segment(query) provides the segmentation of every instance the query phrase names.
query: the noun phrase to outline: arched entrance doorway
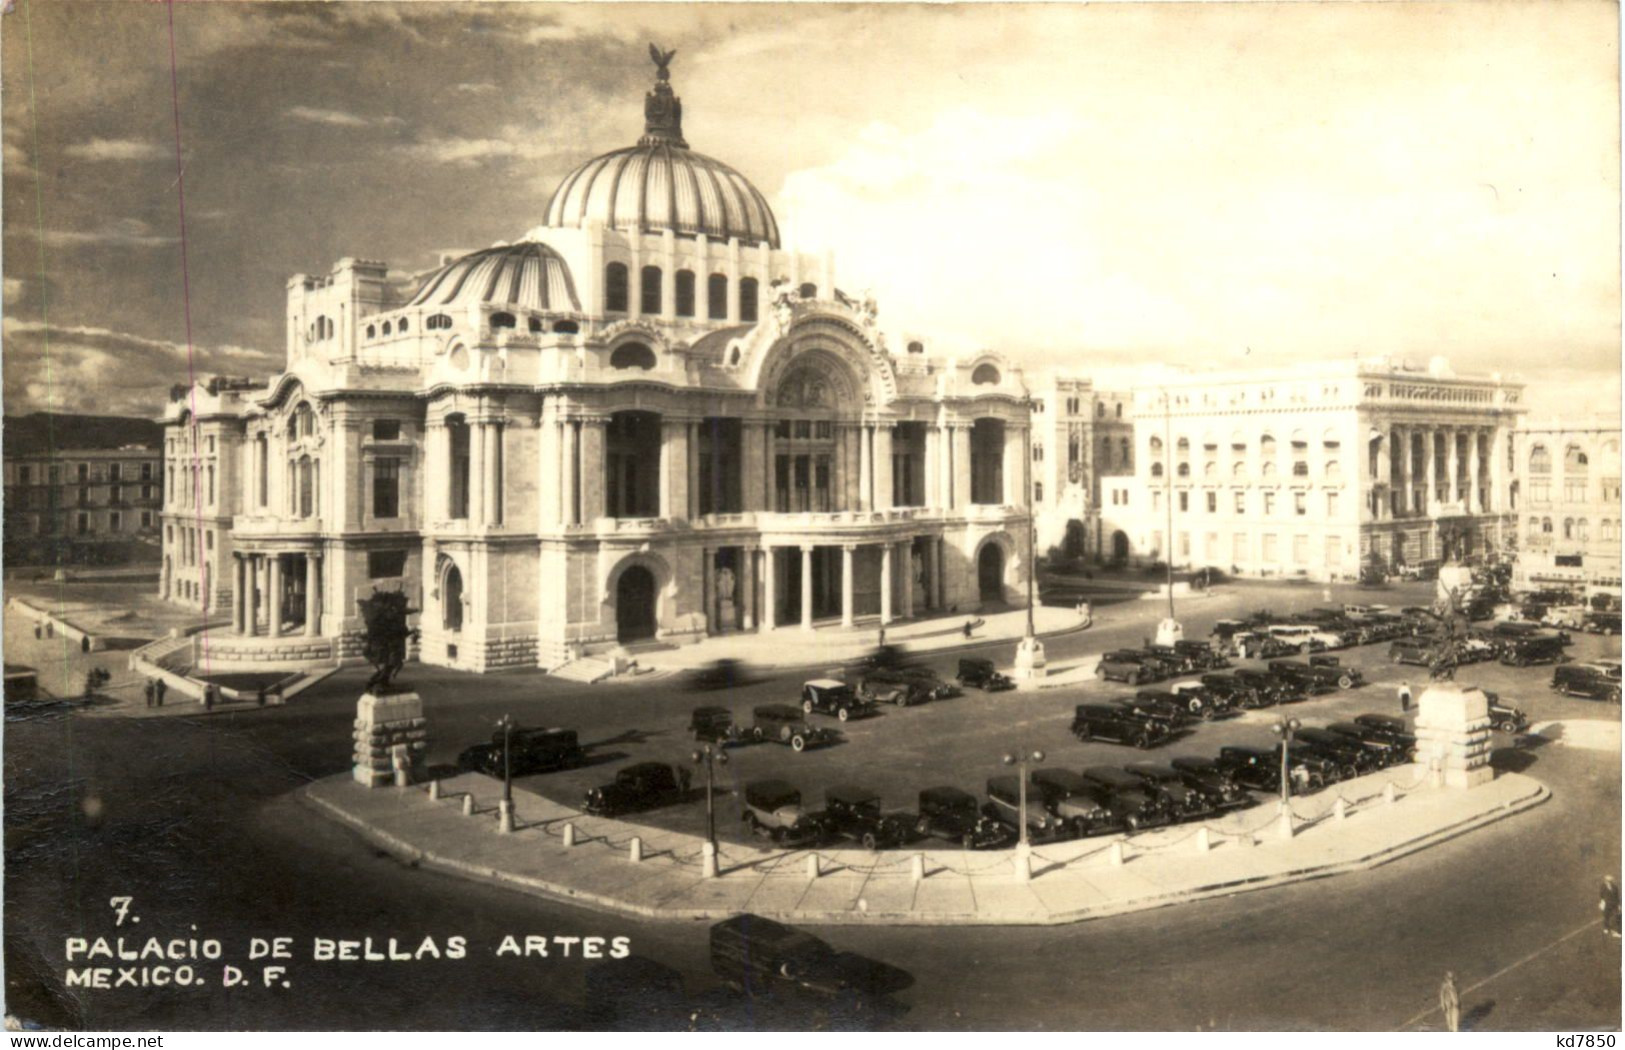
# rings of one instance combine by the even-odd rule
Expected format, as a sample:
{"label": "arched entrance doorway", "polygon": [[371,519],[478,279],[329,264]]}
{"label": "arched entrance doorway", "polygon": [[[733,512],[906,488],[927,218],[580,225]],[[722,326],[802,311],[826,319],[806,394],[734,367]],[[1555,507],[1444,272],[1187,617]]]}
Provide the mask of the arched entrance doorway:
{"label": "arched entrance doorway", "polygon": [[448,631],[459,631],[463,623],[463,583],[459,569],[454,564],[447,568],[441,590],[443,615],[443,628]]}
{"label": "arched entrance doorway", "polygon": [[989,542],[983,548],[977,558],[979,594],[981,602],[1003,601],[1004,554],[997,543]]}
{"label": "arched entrance doorway", "polygon": [[617,582],[615,599],[618,641],[627,642],[652,638],[656,631],[655,603],[656,585],[654,575],[645,567],[635,564],[624,571]]}
{"label": "arched entrance doorway", "polygon": [[1113,533],[1112,542],[1112,557],[1114,561],[1126,562],[1129,555],[1129,541],[1127,535],[1122,530],[1118,530]]}

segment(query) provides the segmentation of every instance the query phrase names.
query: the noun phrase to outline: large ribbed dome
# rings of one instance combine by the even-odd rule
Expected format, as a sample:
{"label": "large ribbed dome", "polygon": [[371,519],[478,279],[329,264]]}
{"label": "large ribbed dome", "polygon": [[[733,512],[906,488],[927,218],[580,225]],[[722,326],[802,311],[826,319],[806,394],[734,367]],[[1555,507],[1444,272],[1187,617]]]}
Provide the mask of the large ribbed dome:
{"label": "large ribbed dome", "polygon": [[508,245],[501,245],[468,254],[448,263],[425,280],[407,305],[449,306],[480,302],[510,305],[537,311],[580,312],[581,308],[566,261],[547,245],[532,240]]}
{"label": "large ribbed dome", "polygon": [[780,245],[777,223],[763,195],[739,172],[717,160],[689,149],[681,131],[681,100],[670,90],[668,67],[672,55],[651,47],[660,78],[645,101],[646,127],[638,145],[594,157],[566,176],[547,205],[547,227],[584,227],[593,223],[630,232],[658,232],[669,229],[680,235],[703,235],[720,240],[737,237],[746,244]]}

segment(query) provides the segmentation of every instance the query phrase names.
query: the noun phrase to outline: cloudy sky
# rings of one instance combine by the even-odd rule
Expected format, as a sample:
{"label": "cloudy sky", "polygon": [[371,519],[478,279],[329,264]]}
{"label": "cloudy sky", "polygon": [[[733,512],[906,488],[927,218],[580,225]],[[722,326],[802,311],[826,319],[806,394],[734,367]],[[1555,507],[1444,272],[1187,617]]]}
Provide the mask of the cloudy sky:
{"label": "cloudy sky", "polygon": [[447,252],[515,238],[539,222],[558,179],[588,156],[635,142],[651,72],[647,42],[678,50],[673,72],[691,145],[744,171],[771,200],[787,238],[806,250],[835,249],[844,287],[875,289],[885,328],[926,334],[948,351],[992,347],[1033,366],[1062,366],[1120,382],[1148,360],[1223,367],[1375,353],[1450,357],[1458,369],[1522,372],[1539,411],[1618,411],[1620,370],[1618,24],[1614,3],[937,5],[155,4],[18,0],[0,41],[4,134],[4,408],[157,413],[170,384],[195,373],[266,374],[282,361],[285,279],[353,254],[418,272]]}

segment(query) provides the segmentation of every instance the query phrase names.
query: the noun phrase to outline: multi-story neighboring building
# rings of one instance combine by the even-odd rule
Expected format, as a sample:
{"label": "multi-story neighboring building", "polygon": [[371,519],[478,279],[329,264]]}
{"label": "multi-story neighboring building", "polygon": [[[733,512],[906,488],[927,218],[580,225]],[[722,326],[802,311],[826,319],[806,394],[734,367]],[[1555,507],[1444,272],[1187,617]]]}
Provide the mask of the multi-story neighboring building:
{"label": "multi-story neighboring building", "polygon": [[1384,359],[1321,363],[1283,370],[1184,375],[1134,390],[1133,414],[1138,467],[1133,479],[1108,480],[1104,514],[1122,525],[1107,542],[1114,554],[1262,576],[1297,576],[1315,579],[1356,578],[1366,562],[1391,568],[1500,546],[1509,538],[1513,432],[1521,407],[1522,384],[1493,376],[1457,375],[1437,357],[1425,370]]}
{"label": "multi-story neighboring building", "polygon": [[[545,208],[545,221],[518,240],[453,259],[401,294],[382,263],[342,259],[327,277],[296,276],[288,284],[287,366],[263,390],[191,391],[170,404],[166,417],[179,470],[198,500],[165,518],[172,599],[192,586],[230,604],[235,636],[210,639],[213,660],[358,653],[362,628],[356,602],[376,589],[405,589],[419,613],[423,661],[471,669],[559,664],[573,656],[651,638],[682,641],[733,631],[849,626],[1018,599],[1028,572],[1029,396],[1020,371],[992,352],[949,361],[913,343],[894,354],[876,326],[876,306],[839,290],[833,259],[786,251],[768,203],[741,173],[688,147],[665,68],[646,98],[644,135],[636,145],[587,160],[564,179]],[[184,530],[202,528],[200,555],[184,555]]]}
{"label": "multi-story neighboring building", "polygon": [[1616,596],[1621,595],[1621,492],[1620,421],[1616,418],[1526,421],[1515,431],[1514,459],[1516,470],[1513,493],[1519,552],[1514,568],[1513,587],[1528,590],[1555,588]]}
{"label": "multi-story neighboring building", "polygon": [[1128,475],[1133,473],[1133,426],[1128,414],[1129,394],[1096,390],[1089,379],[1051,373],[1031,379],[1034,483],[1033,499],[1038,549],[1043,552],[1055,547],[1068,557],[1101,557],[1101,478]]}
{"label": "multi-story neighboring building", "polygon": [[[4,471],[5,489],[5,525],[8,565],[76,556],[65,552],[77,547],[107,547],[120,541],[151,541],[158,536],[164,485],[162,453],[145,439],[150,422],[89,416],[89,421],[64,416],[53,418],[48,437],[45,426],[8,426]],[[20,424],[40,421],[25,417]]]}

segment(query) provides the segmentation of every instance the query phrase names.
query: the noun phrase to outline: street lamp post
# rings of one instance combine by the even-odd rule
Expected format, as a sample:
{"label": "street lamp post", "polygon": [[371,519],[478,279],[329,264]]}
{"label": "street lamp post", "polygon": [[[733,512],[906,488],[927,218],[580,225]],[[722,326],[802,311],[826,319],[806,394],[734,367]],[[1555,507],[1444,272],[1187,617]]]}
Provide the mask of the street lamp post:
{"label": "street lamp post", "polygon": [[728,757],[724,749],[719,745],[715,748],[709,743],[691,753],[691,760],[697,765],[703,764],[706,775],[706,804],[708,840],[711,853],[714,858],[718,849],[717,845],[714,808],[714,765],[727,765]]}
{"label": "street lamp post", "polygon": [[1158,624],[1157,638],[1158,644],[1170,646],[1183,639],[1182,627],[1176,618],[1174,599],[1174,573],[1172,564],[1175,551],[1173,501],[1173,480],[1175,460],[1171,429],[1172,396],[1166,387],[1161,387],[1164,415],[1164,441],[1161,464],[1164,468],[1165,536],[1164,542],[1165,582],[1167,601],[1167,617]]}
{"label": "street lamp post", "polygon": [[508,833],[514,831],[512,788],[511,742],[512,732],[515,724],[510,714],[506,714],[496,723],[503,735],[503,795],[499,807],[499,832]]}
{"label": "street lamp post", "polygon": [[1282,718],[1273,724],[1272,729],[1281,739],[1281,770],[1280,774],[1281,792],[1280,807],[1284,813],[1289,812],[1289,791],[1290,785],[1288,752],[1295,732],[1302,726],[1298,718]]}
{"label": "street lamp post", "polygon": [[[1025,507],[1028,516],[1027,599],[1025,633],[1017,647],[1015,663],[1016,678],[1027,680],[1044,677],[1046,662],[1043,644],[1036,637],[1035,618],[1036,590],[1036,503],[1033,496],[1031,428],[1029,424],[1023,452]],[[1029,410],[1034,402],[1028,400]]]}
{"label": "street lamp post", "polygon": [[1039,750],[1006,753],[1001,760],[1008,766],[1015,766],[1018,771],[1019,801],[1019,844],[1024,851],[1030,847],[1027,818],[1027,762],[1041,763],[1045,758],[1044,752]]}

